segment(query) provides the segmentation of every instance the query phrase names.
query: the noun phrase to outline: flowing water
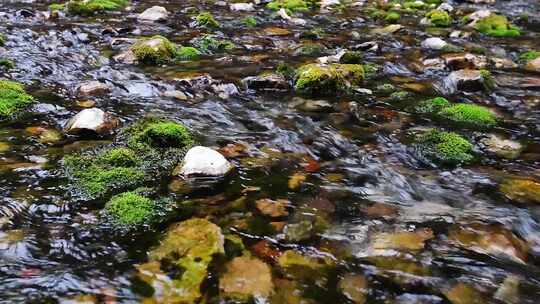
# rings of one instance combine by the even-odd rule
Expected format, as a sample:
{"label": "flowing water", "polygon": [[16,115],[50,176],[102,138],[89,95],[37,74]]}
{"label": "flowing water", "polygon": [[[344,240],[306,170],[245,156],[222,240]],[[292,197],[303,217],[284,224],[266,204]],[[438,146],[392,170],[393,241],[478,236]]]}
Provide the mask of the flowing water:
{"label": "flowing water", "polygon": [[[417,68],[424,58],[436,58],[441,54],[420,48],[420,43],[429,36],[447,37],[457,23],[450,29],[428,29],[418,24],[420,16],[406,13],[400,22],[405,28],[393,34],[382,36],[369,32],[385,24],[371,19],[363,9],[369,2],[332,12],[311,12],[300,15],[308,22],[303,26],[289,24],[258,4],[256,12],[234,12],[218,3],[193,1],[133,1],[128,9],[89,17],[67,16],[46,19],[48,1],[0,1],[0,32],[8,39],[0,57],[14,60],[16,67],[0,75],[23,83],[39,103],[25,117],[1,123],[0,140],[8,146],[0,152],[0,188],[2,192],[0,242],[0,303],[78,303],[84,295],[92,303],[139,303],[143,296],[134,288],[135,266],[147,261],[147,252],[156,245],[169,224],[186,218],[178,218],[141,232],[118,233],[99,218],[105,201],[84,202],[74,198],[61,161],[65,155],[111,142],[113,136],[66,136],[50,145],[42,143],[31,127],[61,130],[66,121],[82,109],[74,91],[81,82],[97,79],[113,87],[108,95],[91,98],[99,108],[118,117],[124,126],[148,114],[172,118],[188,126],[201,145],[217,148],[235,147],[240,153],[224,153],[235,166],[235,172],[220,184],[186,193],[169,180],[154,186],[176,201],[195,200],[194,217],[206,217],[227,232],[241,237],[248,251],[272,266],[276,297],[258,302],[288,303],[362,303],[344,292],[343,280],[352,274],[365,278],[369,284],[361,290],[367,303],[537,303],[540,295],[540,205],[513,203],[500,192],[498,186],[509,175],[540,179],[540,76],[519,68],[489,68],[497,85],[490,91],[446,93],[449,99],[486,105],[504,117],[504,123],[491,132],[522,142],[525,147],[518,158],[509,160],[483,153],[479,146],[474,146],[482,160],[456,168],[440,168],[417,156],[406,136],[415,130],[438,125],[406,110],[409,103],[440,95],[437,87],[450,70]],[[400,102],[375,94],[357,94],[350,96],[314,96],[331,102],[331,108],[314,112],[295,107],[299,95],[290,90],[283,92],[246,90],[240,79],[274,70],[281,61],[296,67],[317,57],[295,55],[294,50],[303,43],[316,42],[324,45],[323,55],[333,55],[337,49],[351,49],[367,40],[377,43],[378,51],[364,50],[363,61],[380,66],[377,75],[365,81],[361,87],[374,90],[384,82],[409,89],[410,97]],[[138,37],[160,34],[185,46],[191,39],[208,30],[191,26],[190,12],[199,10],[211,11],[222,27],[212,31],[240,46],[231,52],[203,57],[196,61],[155,67],[117,63],[112,58]],[[453,1],[456,16],[482,7],[505,13],[523,30],[521,38],[492,38],[475,33],[469,38],[455,38],[452,42],[467,49],[483,48],[488,57],[498,55],[515,60],[523,50],[540,50],[539,4],[536,0],[512,1],[497,0],[495,4],[472,4]],[[330,257],[334,267],[319,271],[314,279],[287,278],[273,259],[258,250],[263,244],[278,253],[292,248],[313,256]],[[285,239],[282,224],[321,219],[325,228],[312,231],[313,235],[297,242]],[[255,201],[264,198],[289,200],[288,215],[273,219],[263,215],[255,208]],[[226,302],[219,297],[218,279],[224,268],[214,264],[202,289],[207,303]],[[136,15],[152,5],[163,5],[171,14],[165,23],[137,23]],[[376,246],[378,238],[405,232],[411,237],[404,246]],[[206,82],[238,85],[239,93],[222,96]],[[188,95],[187,102],[161,96],[162,91],[180,89]],[[312,41],[299,35],[309,29],[319,29],[325,34]],[[258,16],[258,26],[249,28],[241,20],[248,15]],[[283,35],[271,35],[271,27],[288,29]],[[481,137],[482,131],[464,131],[471,138]],[[423,248],[411,249],[420,237]],[[200,83],[184,81],[200,75]],[[296,291],[286,291],[293,281]],[[234,204],[240,199],[246,202],[240,207]],[[469,228],[473,235],[461,236]]]}

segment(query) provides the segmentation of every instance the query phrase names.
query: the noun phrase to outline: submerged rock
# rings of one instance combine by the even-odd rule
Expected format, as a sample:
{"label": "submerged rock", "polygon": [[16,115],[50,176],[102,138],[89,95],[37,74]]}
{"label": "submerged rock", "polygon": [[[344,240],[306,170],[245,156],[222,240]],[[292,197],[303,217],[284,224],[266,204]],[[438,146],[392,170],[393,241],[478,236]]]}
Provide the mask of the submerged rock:
{"label": "submerged rock", "polygon": [[137,17],[139,21],[148,21],[153,22],[162,21],[167,19],[169,13],[168,12],[165,7],[159,6],[151,6],[153,7],[147,9],[143,12]]}
{"label": "submerged rock", "polygon": [[529,203],[533,203],[540,204],[540,182],[535,181],[530,179],[513,178],[505,180],[499,187],[499,190],[509,199],[518,203],[526,204]]}
{"label": "submerged rock", "polygon": [[211,176],[215,177],[224,176],[232,169],[232,165],[227,161],[223,155],[213,149],[201,146],[195,146],[187,152],[182,163],[175,171],[179,174],[186,177],[195,176]]}
{"label": "submerged rock", "polygon": [[424,249],[424,242],[434,237],[432,229],[420,229],[414,232],[381,233],[377,234],[373,237],[372,247],[376,250],[385,250],[389,249],[402,250],[409,250],[414,251]]}
{"label": "submerged rock", "polygon": [[225,266],[226,270],[219,280],[219,286],[222,297],[243,301],[247,301],[251,298],[267,298],[274,293],[274,285],[272,281],[272,276],[270,267],[265,263],[255,258],[242,256],[235,258]]}
{"label": "submerged rock", "polygon": [[92,108],[88,109],[85,109],[79,112],[67,122],[64,128],[65,132],[69,134],[76,134],[81,132],[88,131],[93,132],[99,134],[105,134],[109,133],[119,125],[119,121],[111,115],[98,108]]}
{"label": "submerged rock", "polygon": [[366,297],[368,293],[368,282],[366,278],[362,275],[358,274],[347,274],[338,282],[338,287],[345,296],[356,304],[362,304],[366,302]]}

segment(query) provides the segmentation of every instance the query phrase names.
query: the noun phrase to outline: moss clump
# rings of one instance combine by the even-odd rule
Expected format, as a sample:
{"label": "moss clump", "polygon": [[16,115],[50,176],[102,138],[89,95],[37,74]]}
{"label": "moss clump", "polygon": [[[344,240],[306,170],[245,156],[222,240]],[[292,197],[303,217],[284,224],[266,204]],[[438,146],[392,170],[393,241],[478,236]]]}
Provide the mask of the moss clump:
{"label": "moss clump", "polygon": [[109,150],[99,157],[99,160],[103,162],[112,166],[119,167],[131,167],[136,166],[140,163],[140,159],[138,158],[133,150],[126,148],[121,147],[119,148],[114,148]]}
{"label": "moss clump", "polygon": [[148,223],[152,218],[156,216],[156,204],[150,199],[142,196],[135,192],[126,192],[115,196],[106,204],[105,208],[106,212],[110,215],[120,224],[126,226],[134,226]]}
{"label": "moss clump", "polygon": [[208,54],[217,53],[227,52],[232,50],[236,47],[232,42],[223,39],[219,39],[214,35],[205,35],[194,40],[193,44],[201,51]]}
{"label": "moss clump", "polygon": [[364,78],[364,70],[362,65],[354,64],[330,64],[326,65],[316,64],[307,64],[297,69],[295,76],[295,89],[301,92],[310,93],[335,94],[336,92],[348,90],[352,86],[358,85]]}
{"label": "moss clump", "polygon": [[248,16],[244,18],[243,21],[244,24],[249,27],[253,27],[257,26],[258,23],[256,18],[252,16]]}
{"label": "moss clump", "polygon": [[410,10],[418,10],[423,9],[426,5],[427,4],[422,1],[408,1],[410,2],[405,2],[403,5],[405,9]]}
{"label": "moss clump", "polygon": [[476,23],[475,28],[478,31],[487,35],[497,37],[513,37],[520,36],[520,30],[516,27],[510,24],[506,16],[491,14],[491,15],[480,20]]}
{"label": "moss clump", "polygon": [[130,133],[130,137],[128,141],[128,146],[137,149],[144,150],[150,148],[187,148],[193,145],[194,141],[188,129],[181,124],[168,120],[155,120],[157,121],[152,121],[133,126],[129,131]]}
{"label": "moss clump", "polygon": [[357,51],[346,51],[340,59],[340,63],[347,64],[361,64],[363,59],[363,55],[361,52]]}
{"label": "moss clump", "polygon": [[177,52],[176,57],[177,59],[185,61],[189,61],[198,59],[201,54],[201,52],[197,49],[193,47],[180,47]]}
{"label": "moss clump", "polygon": [[384,18],[385,21],[389,23],[396,23],[400,20],[401,16],[398,12],[392,11],[390,12],[388,12]]}
{"label": "moss clump", "polygon": [[267,4],[267,8],[277,11],[283,8],[284,9],[289,13],[300,12],[304,12],[309,10],[310,6],[308,1],[300,0],[275,0]]}
{"label": "moss clump", "polygon": [[127,6],[128,2],[127,0],[72,0],[66,3],[67,8],[70,13],[81,15],[89,15],[98,12],[119,10]]}
{"label": "moss clump", "polygon": [[421,152],[426,156],[432,160],[443,165],[457,165],[467,163],[473,160],[472,149],[473,148],[472,144],[458,134],[451,132],[444,132],[433,130],[420,137],[419,142]]}
{"label": "moss clump", "polygon": [[195,20],[198,26],[203,26],[208,27],[217,28],[220,26],[219,21],[218,23],[210,12],[202,12],[195,17]]}
{"label": "moss clump", "polygon": [[0,67],[7,69],[5,70],[13,69],[15,67],[15,63],[11,60],[9,59],[1,58],[0,61]]}
{"label": "moss clump", "polygon": [[0,80],[0,118],[4,118],[3,119],[11,117],[21,111],[25,109],[33,103],[34,103],[34,98],[26,93],[22,85],[16,82],[11,81],[7,80]]}
{"label": "moss clump", "polygon": [[531,50],[520,54],[519,59],[519,60],[523,62],[527,62],[535,59],[539,57],[540,57],[540,51]]}
{"label": "moss clump", "polygon": [[379,70],[379,66],[375,64],[371,64],[370,63],[362,65],[364,70],[365,75],[364,75],[366,79],[369,79],[375,76]]}
{"label": "moss clump", "polygon": [[48,9],[51,11],[61,11],[65,9],[66,8],[66,4],[62,4],[55,3],[48,5]]}
{"label": "moss clump", "polygon": [[157,35],[149,38],[142,38],[138,40],[135,44],[131,46],[131,50],[139,62],[147,64],[161,64],[167,62],[171,60],[176,56],[178,52],[178,46],[171,42],[166,38],[162,36]]}
{"label": "moss clump", "polygon": [[484,129],[493,127],[497,125],[497,116],[488,109],[484,107],[476,105],[470,104],[457,104],[445,108],[436,114],[440,117],[450,121],[455,124],[462,127],[475,128],[480,128]]}
{"label": "moss clump", "polygon": [[418,113],[431,114],[436,113],[440,111],[449,106],[450,106],[450,102],[446,99],[443,97],[436,97],[431,99],[422,101],[419,104],[415,106],[414,111],[414,112]]}
{"label": "moss clump", "polygon": [[426,17],[430,22],[432,24],[439,27],[447,27],[452,23],[452,19],[449,14],[445,11],[436,9],[437,10],[432,10],[426,14]]}

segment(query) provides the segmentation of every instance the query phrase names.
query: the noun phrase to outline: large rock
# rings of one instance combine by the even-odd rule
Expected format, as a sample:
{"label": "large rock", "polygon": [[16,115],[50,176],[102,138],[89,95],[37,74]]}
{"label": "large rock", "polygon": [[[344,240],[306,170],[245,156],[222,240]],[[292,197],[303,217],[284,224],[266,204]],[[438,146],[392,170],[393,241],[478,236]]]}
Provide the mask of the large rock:
{"label": "large rock", "polygon": [[266,264],[258,259],[250,257],[243,257],[237,257],[227,264],[225,272],[220,279],[219,283],[220,291],[223,297],[235,299],[243,301],[248,300],[252,297],[261,297],[268,298],[274,291],[274,286],[272,280],[271,268]]}
{"label": "large rock", "polygon": [[108,93],[110,91],[110,87],[106,84],[98,81],[90,81],[82,84],[77,88],[77,95],[80,97],[87,97],[101,95]]}
{"label": "large rock", "polygon": [[138,20],[141,21],[148,21],[153,22],[162,21],[167,19],[169,13],[168,12],[164,7],[158,6],[154,6],[152,7],[147,9],[142,13],[138,16]]}
{"label": "large rock", "polygon": [[445,63],[451,70],[470,69],[484,69],[487,65],[487,57],[480,55],[476,55],[468,53],[452,53],[448,54],[441,55]]}
{"label": "large rock", "polygon": [[212,149],[201,146],[195,146],[188,151],[178,171],[176,170],[180,175],[187,177],[192,176],[225,176],[232,168],[231,164],[225,158],[222,154]]}
{"label": "large rock", "polygon": [[290,86],[286,79],[282,76],[278,74],[263,74],[265,75],[254,76],[250,76],[242,79],[242,83],[247,89],[258,90],[271,90],[284,91],[289,90]]}
{"label": "large rock", "polygon": [[92,108],[88,109],[85,109],[80,112],[70,119],[66,124],[64,129],[66,133],[71,134],[75,134],[86,131],[94,132],[98,134],[104,134],[108,133],[118,126],[119,121],[111,115],[97,108]]}

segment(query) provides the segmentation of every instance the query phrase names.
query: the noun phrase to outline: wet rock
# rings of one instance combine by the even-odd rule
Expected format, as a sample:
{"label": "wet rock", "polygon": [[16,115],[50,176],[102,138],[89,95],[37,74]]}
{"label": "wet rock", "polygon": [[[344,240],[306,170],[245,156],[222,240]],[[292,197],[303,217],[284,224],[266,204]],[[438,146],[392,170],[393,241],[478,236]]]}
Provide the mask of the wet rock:
{"label": "wet rock", "polygon": [[437,50],[441,50],[448,46],[448,45],[449,44],[440,38],[436,37],[432,37],[424,40],[421,44],[422,47],[428,49]]}
{"label": "wet rock", "polygon": [[451,72],[447,77],[446,76],[443,80],[442,86],[443,92],[447,93],[452,94],[458,91],[479,91],[485,88],[485,78],[481,70],[465,69],[460,70]]}
{"label": "wet rock", "polygon": [[447,54],[441,55],[445,63],[451,70],[472,69],[481,69],[487,67],[487,60],[485,56],[471,54],[469,53],[455,53],[451,54]]}
{"label": "wet rock", "polygon": [[291,203],[288,200],[284,199],[270,200],[272,199],[260,199],[255,202],[257,208],[261,213],[273,217],[277,217],[286,216],[290,213],[287,210]]}
{"label": "wet rock", "polygon": [[152,22],[163,21],[167,19],[169,13],[168,12],[165,7],[159,6],[151,6],[153,7],[147,9],[143,12],[137,17],[139,21],[148,21]]}
{"label": "wet rock", "polygon": [[188,98],[187,96],[184,92],[177,90],[169,90],[171,91],[166,91],[162,93],[162,96],[175,99],[184,101],[189,99]]}
{"label": "wet rock", "polygon": [[310,221],[303,221],[296,223],[290,223],[285,226],[284,231],[286,240],[293,242],[298,242],[308,240],[312,237],[314,233],[313,229],[313,225]]}
{"label": "wet rock", "polygon": [[467,27],[474,28],[479,20],[488,17],[492,14],[492,12],[488,10],[479,10],[467,16],[466,16],[465,20],[467,23]]}
{"label": "wet rock", "polygon": [[496,299],[504,303],[513,304],[517,304],[521,303],[520,298],[519,286],[520,282],[520,277],[513,275],[508,275],[504,280],[493,296]]}
{"label": "wet rock", "polygon": [[253,3],[233,3],[229,6],[232,11],[254,11],[254,7]]}
{"label": "wet rock", "polygon": [[79,97],[86,97],[102,95],[107,93],[110,91],[110,87],[106,84],[98,81],[90,81],[80,85],[77,89],[77,93]]}
{"label": "wet rock", "polygon": [[258,90],[271,90],[284,91],[289,90],[290,86],[286,79],[282,75],[276,74],[270,73],[272,74],[265,74],[257,76],[250,76],[242,79],[242,83],[247,89]]}
{"label": "wet rock", "polygon": [[295,278],[302,278],[313,279],[322,277],[325,269],[334,265],[333,261],[328,257],[316,257],[302,254],[301,252],[294,250],[287,250],[278,258],[278,264],[285,274],[286,277]]}
{"label": "wet rock", "polygon": [[499,189],[507,198],[518,203],[526,204],[529,203],[533,203],[540,204],[540,182],[534,181],[536,180],[517,178],[509,178],[500,184]]}
{"label": "wet rock", "polygon": [[495,68],[500,69],[510,69],[517,68],[518,66],[516,63],[511,60],[506,58],[490,57],[489,60],[490,64],[494,66]]}
{"label": "wet rock", "polygon": [[398,31],[403,28],[403,26],[398,24],[391,24],[393,25],[389,25],[383,28],[372,29],[374,30],[370,31],[374,34],[385,35],[394,33]]}
{"label": "wet rock", "polygon": [[223,155],[213,149],[201,146],[195,146],[187,152],[181,165],[174,171],[185,177],[196,176],[212,176],[217,177],[226,175],[232,168],[232,165],[227,161]]}
{"label": "wet rock", "polygon": [[294,97],[292,101],[292,106],[302,111],[311,112],[327,112],[332,110],[333,109],[333,105],[327,101],[325,100],[321,100],[305,99],[298,97]]}
{"label": "wet rock", "polygon": [[98,108],[92,108],[88,109],[85,109],[81,111],[69,120],[66,124],[64,128],[65,132],[69,134],[76,134],[82,132],[89,131],[94,132],[98,134],[105,134],[109,133],[119,125],[119,121],[111,115],[105,112]]}
{"label": "wet rock", "polygon": [[367,279],[363,276],[359,274],[347,274],[339,281],[338,286],[339,290],[350,300],[356,304],[362,304],[366,302],[366,296],[368,292],[368,283]]}
{"label": "wet rock", "polygon": [[485,304],[486,302],[482,294],[475,288],[469,285],[462,283],[458,283],[449,290],[444,292],[444,294],[447,298],[452,304]]}
{"label": "wet rock", "polygon": [[216,93],[220,98],[225,99],[227,99],[232,96],[240,94],[238,89],[235,84],[230,83],[226,83],[228,84],[213,84],[211,87],[215,94]]}
{"label": "wet rock", "polygon": [[[173,59],[178,51],[178,47],[173,43],[166,38],[162,36],[156,35],[156,36],[141,38],[136,41],[129,49],[134,55],[137,61],[137,62],[147,64],[162,64],[167,62]],[[123,57],[123,62],[130,61]],[[124,55],[129,59],[131,59],[129,55]]]}
{"label": "wet rock", "polygon": [[538,58],[531,60],[527,63],[525,67],[527,71],[528,70],[533,72],[537,72],[540,73],[540,57],[536,57]]}
{"label": "wet rock", "polygon": [[519,142],[503,138],[495,134],[489,134],[488,136],[480,141],[485,147],[487,151],[496,155],[500,157],[510,159],[514,159],[518,157],[523,149],[523,146]]}
{"label": "wet rock", "polygon": [[267,264],[255,258],[242,256],[235,258],[225,266],[226,270],[219,280],[219,286],[222,297],[229,298],[242,301],[246,301],[253,297],[260,298],[260,297],[267,298],[274,293],[274,285],[272,281],[272,276],[270,268]]}
{"label": "wet rock", "polygon": [[365,209],[363,211],[368,217],[375,218],[395,218],[398,214],[398,209],[394,206],[387,204],[380,203],[376,203]]}
{"label": "wet rock", "polygon": [[409,250],[414,251],[424,249],[424,242],[434,237],[433,230],[425,228],[427,229],[420,229],[414,232],[381,233],[379,233],[373,236],[372,247],[376,250],[385,250],[389,249],[402,250]]}
{"label": "wet rock", "polygon": [[50,129],[46,130],[40,134],[39,139],[40,143],[49,145],[53,145],[61,141],[62,139],[62,134],[58,131],[53,129]]}
{"label": "wet rock", "polygon": [[137,61],[137,57],[135,55],[130,49],[119,54],[114,56],[113,59],[118,62],[126,64],[133,64]]}

